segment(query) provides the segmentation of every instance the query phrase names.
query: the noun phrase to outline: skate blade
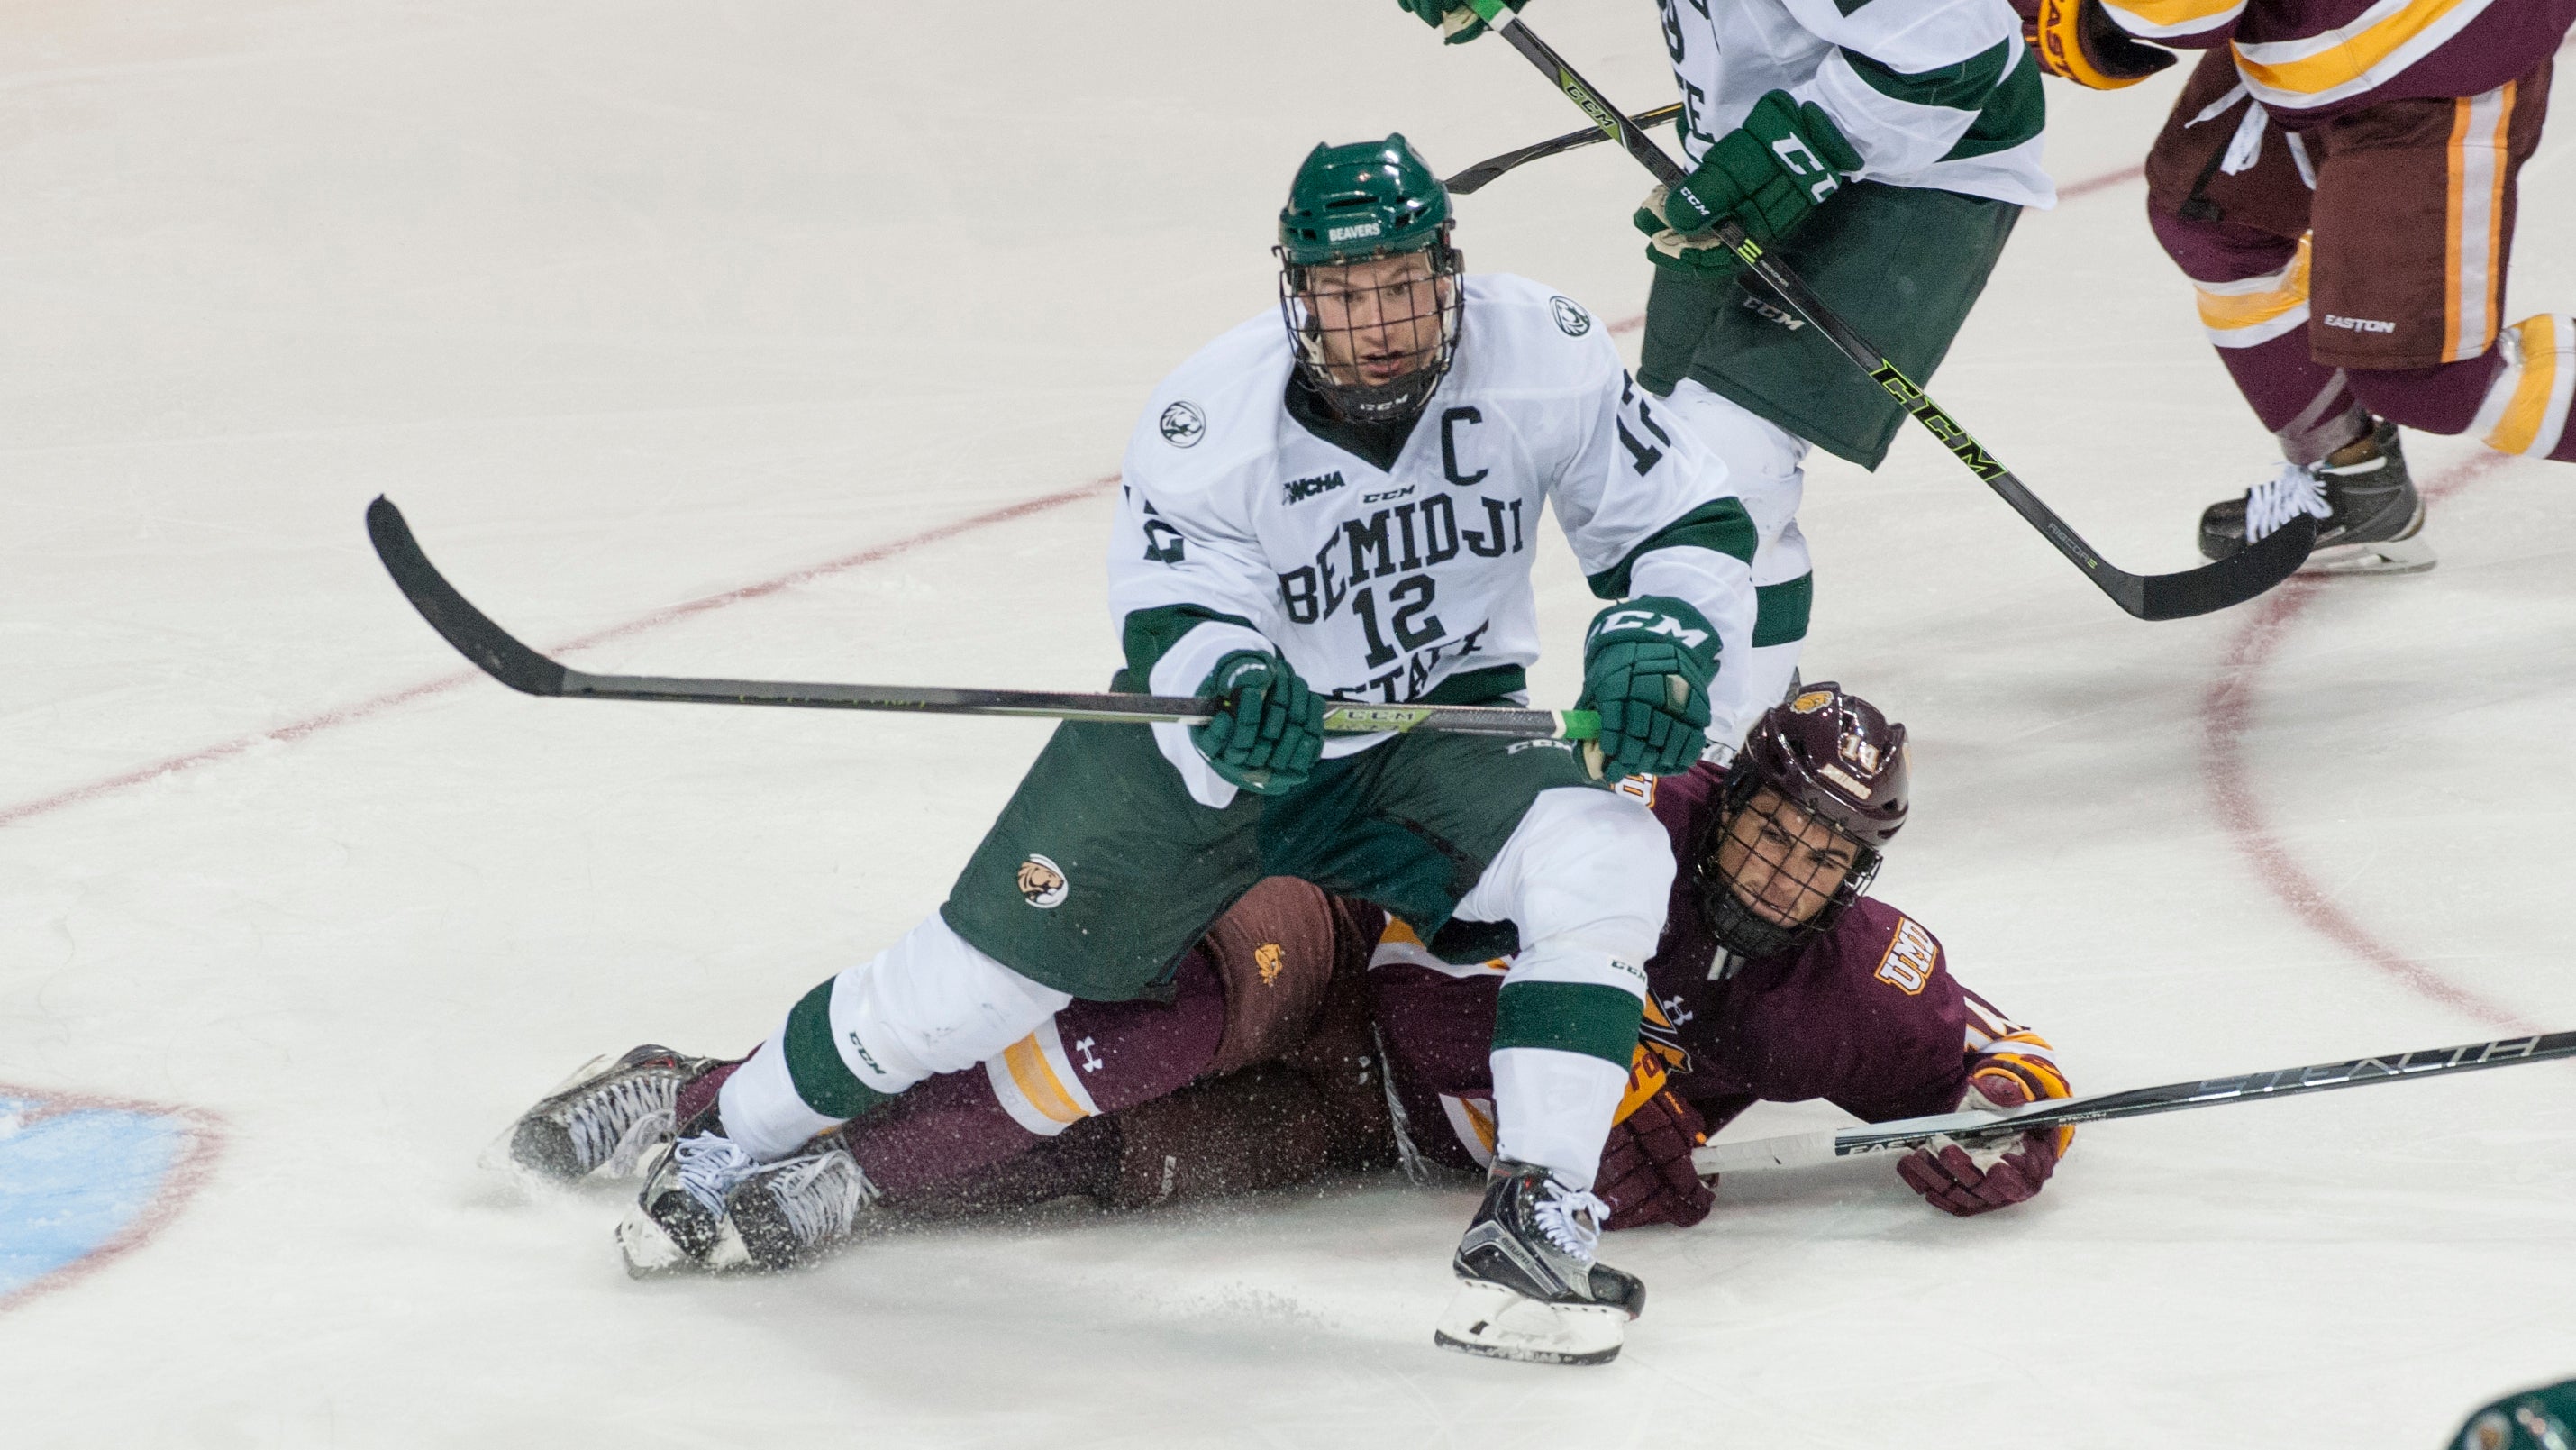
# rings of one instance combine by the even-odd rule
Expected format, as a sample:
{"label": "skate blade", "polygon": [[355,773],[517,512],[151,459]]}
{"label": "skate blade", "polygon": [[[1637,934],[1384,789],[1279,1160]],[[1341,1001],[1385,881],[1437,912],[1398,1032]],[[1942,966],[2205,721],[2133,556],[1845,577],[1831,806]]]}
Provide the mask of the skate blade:
{"label": "skate blade", "polygon": [[1438,1321],[1433,1342],[1440,1347],[1480,1356],[1535,1363],[1582,1365],[1607,1363],[1616,1358],[1623,1346],[1625,1315],[1618,1307],[1550,1305],[1490,1283],[1463,1282]]}
{"label": "skate blade", "polygon": [[2435,567],[2439,558],[2421,538],[2409,538],[2337,545],[2315,549],[2298,573],[2313,576],[2420,574]]}
{"label": "skate blade", "polygon": [[719,1226],[718,1240],[704,1260],[692,1257],[639,1203],[631,1205],[616,1228],[616,1238],[629,1278],[638,1280],[735,1271],[755,1267],[736,1227],[728,1220]]}

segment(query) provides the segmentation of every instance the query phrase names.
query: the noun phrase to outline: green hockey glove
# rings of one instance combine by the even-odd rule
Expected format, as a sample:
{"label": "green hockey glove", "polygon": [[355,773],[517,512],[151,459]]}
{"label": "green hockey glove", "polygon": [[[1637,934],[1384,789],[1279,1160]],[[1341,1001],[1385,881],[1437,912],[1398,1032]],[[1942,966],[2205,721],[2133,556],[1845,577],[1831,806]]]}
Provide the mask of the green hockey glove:
{"label": "green hockey glove", "polygon": [[[1425,23],[1443,31],[1444,43],[1459,45],[1487,33],[1486,23],[1474,10],[1459,0],[1396,0],[1400,7],[1422,19]],[[1504,0],[1510,10],[1517,14],[1528,0]]]}
{"label": "green hockey glove", "polygon": [[1670,597],[1642,596],[1601,610],[1588,631],[1585,648],[1585,685],[1577,707],[1600,712],[1600,769],[1605,776],[1676,774],[1687,769],[1703,754],[1711,712],[1708,687],[1715,674],[1720,644],[1715,628],[1690,604]]}
{"label": "green hockey glove", "polygon": [[1774,90],[1757,101],[1741,127],[1718,139],[1698,167],[1678,186],[1658,186],[1631,220],[1650,237],[1649,260],[1662,267],[1705,275],[1725,275],[1741,263],[1710,231],[1721,218],[1733,218],[1755,242],[1768,242],[1792,228],[1862,166],[1862,160],[1820,106],[1795,103],[1785,91]]}
{"label": "green hockey glove", "polygon": [[1224,656],[1197,691],[1201,697],[1221,697],[1225,703],[1212,720],[1191,728],[1193,743],[1219,775],[1238,786],[1263,795],[1284,794],[1303,784],[1319,758],[1323,739],[1323,703],[1284,660],[1268,653],[1237,651]]}

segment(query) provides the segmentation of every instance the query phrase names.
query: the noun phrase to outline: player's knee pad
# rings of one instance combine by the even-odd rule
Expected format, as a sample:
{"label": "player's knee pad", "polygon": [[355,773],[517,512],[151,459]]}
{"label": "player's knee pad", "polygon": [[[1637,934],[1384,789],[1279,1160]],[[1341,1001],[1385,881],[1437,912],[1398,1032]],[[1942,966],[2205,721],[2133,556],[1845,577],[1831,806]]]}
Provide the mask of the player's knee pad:
{"label": "player's knee pad", "polygon": [[1684,378],[1666,401],[1666,410],[1681,419],[1726,466],[1728,482],[1755,523],[1760,540],[1768,545],[1795,516],[1803,495],[1803,459],[1811,444],[1692,379]]}
{"label": "player's knee pad", "polygon": [[872,960],[843,972],[832,982],[828,1014],[834,1045],[852,1073],[876,1091],[894,1093],[932,1074],[965,1070],[1004,1050],[1072,1001],[1070,995],[1028,979],[974,947],[934,914]]}
{"label": "player's knee pad", "polygon": [[1256,884],[1212,926],[1201,943],[1225,994],[1224,1030],[1208,1074],[1226,1074],[1293,1049],[1308,1036],[1323,1005],[1337,955],[1335,916],[1326,894],[1307,882],[1276,876]]}
{"label": "player's knee pad", "polygon": [[1524,955],[1555,942],[1576,943],[1642,967],[1660,935],[1675,868],[1667,833],[1649,812],[1618,792],[1559,787],[1539,793],[1506,844],[1456,911],[1469,920],[1511,920],[1518,927]]}

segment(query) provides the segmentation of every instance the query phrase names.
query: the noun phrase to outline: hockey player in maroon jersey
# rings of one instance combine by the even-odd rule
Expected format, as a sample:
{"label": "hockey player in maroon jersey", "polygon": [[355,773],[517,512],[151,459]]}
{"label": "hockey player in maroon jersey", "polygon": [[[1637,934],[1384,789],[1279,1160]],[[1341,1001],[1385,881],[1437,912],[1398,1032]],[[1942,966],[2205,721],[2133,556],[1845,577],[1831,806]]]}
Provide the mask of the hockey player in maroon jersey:
{"label": "hockey player in maroon jersey", "polygon": [[2499,329],[2520,169],[2540,140],[2555,52],[2576,16],[2576,0],[2015,0],[2046,69],[2097,89],[2127,85],[2172,63],[2158,45],[2205,50],[2146,159],[2149,216],[2160,243],[2197,286],[2202,325],[2247,401],[2280,442],[2284,461],[2273,478],[2204,512],[2199,545],[2210,558],[2224,557],[2304,512],[2320,519],[2315,566],[2350,572],[2429,569],[2434,557],[2416,537],[2424,512],[2399,448],[2399,426],[2445,435],[2472,431],[2498,451],[2576,462],[2576,431],[2567,427],[2576,357],[2576,317],[2541,312]]}
{"label": "hockey player in maroon jersey", "polygon": [[[1472,1169],[1491,1159],[1490,1024],[1504,963],[1446,961],[1374,908],[1330,898],[1302,882],[1273,878],[1241,902],[1182,963],[1172,1004],[1076,1002],[976,1072],[939,1076],[906,1092],[890,1112],[841,1129],[828,1171],[784,1194],[775,1235],[752,1235],[755,1266],[784,1268],[845,1237],[865,1217],[993,1211],[1079,1194],[1117,1208],[1286,1186],[1327,1174],[1426,1160]],[[1671,836],[1682,869],[1650,976],[1649,1028],[1597,1180],[1610,1228],[1698,1222],[1714,1200],[1690,1166],[1690,1148],[1756,1100],[1823,1098],[1875,1121],[2069,1095],[2049,1045],[1958,984],[1931,932],[1864,890],[1908,809],[1904,733],[1863,700],[1822,684],[1764,715],[1730,771],[1708,764],[1636,789]],[[627,1163],[719,1085],[729,1066],[642,1047],[616,1063],[586,1071],[519,1121],[510,1152],[523,1166],[564,1179]],[[2065,1131],[2027,1135],[2009,1150],[1916,1152],[1898,1164],[1903,1180],[1944,1211],[1965,1216],[2020,1202],[2041,1190],[2066,1145]]]}
{"label": "hockey player in maroon jersey", "polygon": [[[1932,932],[1865,891],[1909,807],[1905,734],[1866,701],[1822,683],[1762,716],[1730,768],[1704,764],[1642,791],[1673,840],[1679,867],[1664,935],[1647,967],[1650,991],[1646,1036],[1596,1190],[1614,1206],[1609,1226],[1698,1221],[1713,1200],[1689,1166],[1688,1148],[1759,1100],[1825,1099],[1869,1121],[2017,1105],[2070,1092],[2048,1044],[1957,983]],[[1487,1080],[1459,1028],[1456,991],[1493,992],[1497,966],[1456,967],[1397,929],[1375,951],[1375,1008],[1412,1145],[1453,1164],[1477,1161],[1491,1149]],[[2037,1133],[1998,1154],[1947,1146],[1900,1160],[1901,1177],[1939,1208],[1965,1216],[2023,1201],[2039,1191],[2066,1145],[2064,1133]]]}

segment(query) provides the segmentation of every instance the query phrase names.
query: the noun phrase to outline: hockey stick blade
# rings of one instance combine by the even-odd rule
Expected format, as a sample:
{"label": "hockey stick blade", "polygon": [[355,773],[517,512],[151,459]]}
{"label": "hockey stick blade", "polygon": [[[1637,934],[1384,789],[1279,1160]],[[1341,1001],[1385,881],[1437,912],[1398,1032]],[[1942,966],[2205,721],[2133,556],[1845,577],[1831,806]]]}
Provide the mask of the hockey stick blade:
{"label": "hockey stick blade", "polygon": [[1913,1150],[1943,1136],[1965,1145],[1991,1145],[2029,1131],[2489,1068],[2576,1057],[2576,1030],[2160,1086],[2079,1098],[2041,1101],[2003,1114],[1964,1112],[1710,1146],[1694,1150],[1694,1167],[1701,1174],[1811,1165],[1870,1154]]}
{"label": "hockey stick blade", "polygon": [[[2143,576],[2110,565],[1900,369],[1824,303],[1729,216],[1717,222],[1717,236],[1747,269],[1866,375],[2083,572],[2094,585],[2132,617],[2153,621],[2190,617],[2244,602],[2297,571],[2313,541],[2313,523],[2287,527],[2228,559],[2176,574]],[[1592,120],[1603,137],[1614,141],[1660,182],[1676,187],[1686,181],[1686,172],[1629,118],[1605,98],[1499,0],[1468,0],[1469,6]]]}
{"label": "hockey stick blade", "polygon": [[[1127,723],[1205,723],[1222,707],[1219,700],[1122,693],[1081,693],[589,674],[568,668],[518,641],[462,597],[425,556],[396,506],[380,495],[367,509],[368,532],[389,574],[425,620],[458,652],[503,683],[524,693],[557,697],[951,714]],[[1591,740],[1598,736],[1598,712],[1327,700],[1322,728],[1333,734],[1424,731],[1524,738]]]}
{"label": "hockey stick blade", "polygon": [[[1472,194],[1507,173],[1533,161],[1601,142],[1608,138],[1599,128],[1587,128],[1516,149],[1480,162],[1446,179],[1442,185],[1454,195]],[[1682,110],[1678,102],[1638,113],[1633,119],[1641,125],[1653,125],[1677,116]]]}
{"label": "hockey stick blade", "polygon": [[366,524],[373,546],[397,586],[426,621],[456,650],[502,683],[531,695],[560,696],[564,694],[567,668],[525,646],[482,614],[444,579],[421,550],[400,511],[381,494],[367,507]]}

